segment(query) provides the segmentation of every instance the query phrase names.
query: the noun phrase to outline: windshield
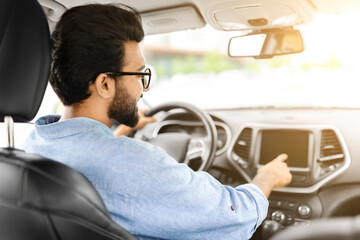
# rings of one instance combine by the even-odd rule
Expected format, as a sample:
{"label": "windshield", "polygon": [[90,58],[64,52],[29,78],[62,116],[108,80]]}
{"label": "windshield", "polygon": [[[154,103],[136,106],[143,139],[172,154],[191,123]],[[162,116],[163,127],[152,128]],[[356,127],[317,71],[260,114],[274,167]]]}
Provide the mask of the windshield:
{"label": "windshield", "polygon": [[352,23],[360,22],[360,16],[355,14],[329,15],[319,15],[313,21],[306,25],[298,28],[301,32],[305,43],[305,49],[303,53],[275,57],[270,59],[236,58],[227,58],[227,45],[230,37],[242,34],[238,32],[223,32],[217,31],[208,26],[198,30],[177,32],[168,34],[146,36],[143,45],[144,52],[148,63],[156,73],[152,80],[151,90],[144,95],[144,100],[152,106],[171,101],[186,101],[206,109],[218,109],[252,107],[335,107],[356,108],[360,107],[360,100],[357,93],[360,88],[360,63],[359,59],[360,49],[360,36],[354,28]]}

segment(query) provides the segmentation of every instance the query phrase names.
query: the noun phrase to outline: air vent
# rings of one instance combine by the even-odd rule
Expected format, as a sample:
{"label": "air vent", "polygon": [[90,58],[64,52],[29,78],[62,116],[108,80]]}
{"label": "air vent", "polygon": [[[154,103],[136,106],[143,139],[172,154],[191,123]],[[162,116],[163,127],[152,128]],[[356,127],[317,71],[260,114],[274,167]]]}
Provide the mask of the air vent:
{"label": "air vent", "polygon": [[249,155],[252,137],[252,129],[250,128],[244,128],[237,140],[236,140],[234,148],[234,152],[244,160],[247,161],[249,160]]}
{"label": "air vent", "polygon": [[336,134],[333,130],[328,129],[322,131],[321,144],[320,162],[324,162],[336,160],[342,160],[344,157],[344,155],[340,144]]}

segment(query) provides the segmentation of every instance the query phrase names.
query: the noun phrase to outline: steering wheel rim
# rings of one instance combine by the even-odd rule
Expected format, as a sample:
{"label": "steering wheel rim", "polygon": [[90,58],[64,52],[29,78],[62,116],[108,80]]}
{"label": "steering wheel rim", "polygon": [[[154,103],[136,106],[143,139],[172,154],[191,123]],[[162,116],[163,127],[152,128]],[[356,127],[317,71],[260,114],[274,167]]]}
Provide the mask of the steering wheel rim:
{"label": "steering wheel rim", "polygon": [[171,102],[169,103],[161,104],[147,111],[146,116],[152,116],[160,112],[167,112],[174,109],[182,109],[199,119],[205,129],[206,135],[209,139],[207,146],[208,153],[206,155],[206,159],[201,159],[203,160],[200,167],[195,171],[206,171],[212,164],[214,160],[216,151],[217,139],[217,131],[214,122],[208,114],[202,110],[195,106],[191,104],[183,102]]}

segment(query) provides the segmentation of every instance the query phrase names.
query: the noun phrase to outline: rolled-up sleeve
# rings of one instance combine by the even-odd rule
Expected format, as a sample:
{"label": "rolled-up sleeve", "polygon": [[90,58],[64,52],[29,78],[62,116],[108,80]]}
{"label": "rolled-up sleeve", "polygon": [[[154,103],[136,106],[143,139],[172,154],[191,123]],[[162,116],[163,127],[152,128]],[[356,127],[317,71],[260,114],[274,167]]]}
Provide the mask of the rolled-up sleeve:
{"label": "rolled-up sleeve", "polygon": [[257,207],[257,211],[258,217],[257,223],[254,230],[260,226],[266,217],[267,216],[268,208],[269,203],[268,200],[263,193],[259,187],[254,184],[246,184],[244,185],[239,186],[235,189],[239,190],[240,189],[244,189],[249,192],[250,197],[252,197]]}

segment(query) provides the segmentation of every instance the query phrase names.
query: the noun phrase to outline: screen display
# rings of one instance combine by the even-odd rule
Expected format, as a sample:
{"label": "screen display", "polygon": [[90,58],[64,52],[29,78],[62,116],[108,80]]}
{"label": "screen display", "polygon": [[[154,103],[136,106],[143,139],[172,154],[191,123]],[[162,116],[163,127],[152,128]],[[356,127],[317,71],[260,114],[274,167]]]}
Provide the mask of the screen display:
{"label": "screen display", "polygon": [[305,131],[287,130],[264,130],[262,133],[260,158],[259,163],[264,165],[272,160],[280,154],[285,152],[288,156],[288,159],[286,161],[289,167],[308,168],[309,142],[309,132]]}

